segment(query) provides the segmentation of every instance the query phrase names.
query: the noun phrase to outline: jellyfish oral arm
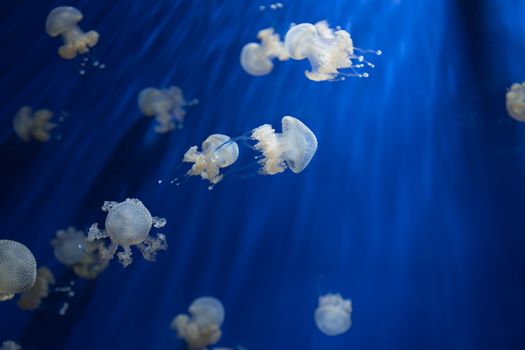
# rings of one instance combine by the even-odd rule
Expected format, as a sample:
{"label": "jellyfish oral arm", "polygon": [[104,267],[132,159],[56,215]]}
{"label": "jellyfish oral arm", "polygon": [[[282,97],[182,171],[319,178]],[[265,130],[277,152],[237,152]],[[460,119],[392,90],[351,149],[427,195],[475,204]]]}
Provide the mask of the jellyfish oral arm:
{"label": "jellyfish oral arm", "polygon": [[157,234],[157,238],[148,237],[141,243],[137,245],[143,256],[145,260],[152,262],[156,261],[156,252],[160,250],[166,250],[168,246],[164,234]]}
{"label": "jellyfish oral arm", "polygon": [[101,239],[104,238],[109,237],[109,236],[105,230],[102,230],[98,228],[98,223],[93,223],[95,224],[92,224],[88,232],[88,238],[87,236],[88,241],[93,241],[97,239]]}

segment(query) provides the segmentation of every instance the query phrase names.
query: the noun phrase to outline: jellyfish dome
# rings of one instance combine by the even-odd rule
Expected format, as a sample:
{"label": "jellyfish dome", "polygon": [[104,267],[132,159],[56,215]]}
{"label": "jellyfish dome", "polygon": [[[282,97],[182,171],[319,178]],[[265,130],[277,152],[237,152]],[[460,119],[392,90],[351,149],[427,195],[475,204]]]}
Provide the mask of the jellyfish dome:
{"label": "jellyfish dome", "polygon": [[327,294],[327,295],[319,297],[319,304],[315,312],[315,322],[319,330],[325,334],[331,336],[339,335],[345,333],[351,326],[351,321],[352,303],[350,299],[343,299],[340,294]]}
{"label": "jellyfish dome", "polygon": [[521,122],[525,122],[525,82],[521,83],[514,83],[506,94],[506,107],[509,115],[514,119]]}
{"label": "jellyfish dome", "polygon": [[55,278],[52,272],[46,267],[39,267],[37,271],[37,275],[35,284],[28,290],[22,293],[17,303],[18,307],[23,310],[35,310],[39,308],[43,299],[49,296],[49,286],[56,283]]}
{"label": "jellyfish dome", "polygon": [[193,301],[188,310],[191,316],[192,321],[200,327],[206,327],[214,324],[220,327],[224,320],[224,308],[222,304],[218,299],[211,297],[201,297]]}
{"label": "jellyfish dome", "polygon": [[41,142],[45,142],[49,140],[50,136],[50,130],[56,127],[56,125],[48,121],[53,117],[53,112],[47,109],[42,109],[38,110],[33,113],[31,107],[23,106],[18,111],[13,120],[13,127],[18,137],[27,142],[32,138]]}
{"label": "jellyfish dome", "polygon": [[263,157],[258,163],[262,165],[261,174],[273,175],[284,171],[288,167],[295,173],[300,173],[306,168],[315,154],[317,147],[317,139],[313,132],[304,124],[299,120],[291,116],[286,116],[282,118],[282,133],[276,133],[270,124],[265,124],[257,128],[252,131],[251,138],[257,142],[254,148],[262,152]]}
{"label": "jellyfish dome", "polygon": [[166,226],[166,219],[152,216],[149,211],[140,200],[129,198],[122,202],[106,201],[102,207],[102,210],[108,212],[105,223],[105,230],[99,230],[97,222],[90,227],[88,234],[88,240],[91,241],[108,237],[111,241],[109,247],[105,247],[102,242],[99,246],[99,252],[102,262],[106,262],[113,258],[119,246],[123,247],[123,252],[119,252],[117,255],[120,262],[124,267],[128,266],[132,261],[132,257],[131,246],[136,246],[141,252],[144,258],[149,261],[155,261],[157,250],[167,250],[167,244],[164,234],[157,234],[156,239],[149,235],[152,226],[156,228],[160,228]]}
{"label": "jellyfish dome", "polygon": [[59,48],[58,52],[61,57],[65,59],[71,59],[77,56],[77,54],[84,54],[88,52],[90,48],[94,47],[97,43],[100,35],[95,31],[89,31],[85,34],[77,25],[83,18],[82,13],[76,8],[68,6],[61,6],[53,9],[48,15],[45,26],[47,34],[52,37],[61,36],[63,40],[64,44]]}
{"label": "jellyfish dome", "polygon": [[22,348],[20,345],[13,341],[8,340],[10,341],[5,341],[3,342],[1,348],[0,346],[0,350],[21,350]]}
{"label": "jellyfish dome", "polygon": [[29,249],[24,245],[18,242],[10,240],[0,240],[0,301],[4,301],[13,298],[14,294],[21,293],[30,289],[35,284],[37,272],[35,258]]}
{"label": "jellyfish dome", "polygon": [[275,34],[273,28],[267,28],[259,31],[257,38],[261,40],[261,44],[252,42],[244,45],[241,52],[240,61],[242,68],[249,74],[255,76],[261,76],[269,74],[273,69],[273,63],[272,61],[275,57],[281,61],[289,60],[289,56],[284,44],[280,39],[279,34]]}
{"label": "jellyfish dome", "polygon": [[193,146],[185,153],[183,162],[194,163],[192,167],[187,173],[188,176],[195,176],[200,175],[203,179],[208,180],[213,186],[221,181],[224,175],[220,174],[220,169],[230,166],[238,159],[239,151],[237,143],[233,141],[230,137],[222,134],[213,134],[206,139],[202,144],[202,151],[198,151],[197,146]]}

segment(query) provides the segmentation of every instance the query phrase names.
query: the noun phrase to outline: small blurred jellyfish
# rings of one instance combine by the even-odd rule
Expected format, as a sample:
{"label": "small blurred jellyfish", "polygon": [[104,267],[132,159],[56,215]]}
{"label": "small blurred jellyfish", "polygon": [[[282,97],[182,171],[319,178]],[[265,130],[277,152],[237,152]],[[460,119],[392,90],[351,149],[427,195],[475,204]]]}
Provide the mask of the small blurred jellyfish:
{"label": "small blurred jellyfish", "polygon": [[49,121],[53,116],[53,112],[47,109],[39,109],[33,113],[32,108],[28,106],[23,106],[18,111],[13,120],[13,127],[18,137],[27,142],[32,138],[40,142],[45,142],[49,140],[50,136],[50,130],[56,127],[56,124],[50,123]]}
{"label": "small blurred jellyfish", "polygon": [[75,229],[74,227],[68,227],[67,230],[58,230],[55,238],[50,241],[54,249],[54,254],[57,260],[66,265],[72,268],[76,275],[82,278],[90,279],[94,279],[108,266],[107,262],[101,262],[98,255],[99,244],[97,242],[89,241],[83,231]]}
{"label": "small blurred jellyfish", "polygon": [[39,267],[37,271],[36,281],[34,285],[28,290],[22,293],[17,303],[18,307],[23,310],[35,310],[39,308],[41,304],[42,300],[49,296],[50,290],[49,286],[56,283],[55,278],[52,272],[46,267]]}
{"label": "small blurred jellyfish", "polygon": [[506,107],[509,115],[514,119],[521,122],[525,122],[525,82],[521,83],[514,83],[506,94]]}
{"label": "small blurred jellyfish", "polygon": [[166,219],[153,216],[150,213],[140,200],[129,198],[122,202],[105,201],[102,210],[108,212],[105,222],[105,230],[99,230],[97,222],[90,227],[88,234],[88,241],[109,237],[111,244],[107,247],[102,243],[99,244],[99,250],[100,260],[104,263],[112,259],[120,245],[124,251],[117,254],[120,263],[125,267],[132,263],[131,245],[135,245],[140,250],[144,258],[148,261],[155,261],[156,253],[159,250],[166,250],[168,246],[164,234],[157,234],[157,238],[153,238],[149,234],[152,227],[159,228],[166,226]]}
{"label": "small blurred jellyfish", "polygon": [[142,90],[138,97],[138,103],[140,111],[145,115],[151,117],[155,117],[158,123],[155,127],[155,131],[159,133],[166,133],[174,130],[176,126],[180,129],[183,128],[184,119],[186,114],[184,107],[191,106],[198,104],[198,100],[196,99],[187,102],[184,97],[183,92],[178,86],[173,86],[168,89],[160,89],[149,87]]}
{"label": "small blurred jellyfish", "polygon": [[331,293],[319,297],[319,304],[315,312],[315,322],[319,330],[326,335],[333,336],[345,333],[351,326],[351,321],[352,303],[350,299],[343,299],[340,294],[329,294]]}
{"label": "small blurred jellyfish", "polygon": [[0,240],[0,301],[8,300],[13,298],[15,294],[21,293],[31,289],[35,283],[37,276],[37,271],[35,258],[29,249],[24,245],[18,242],[10,240]]}
{"label": "small blurred jellyfish", "polygon": [[178,337],[185,340],[190,350],[198,350],[206,348],[206,346],[217,343],[221,337],[222,333],[220,328],[224,320],[224,309],[222,303],[214,297],[201,297],[193,301],[188,310],[190,315],[184,314],[177,315],[173,320],[170,326],[171,329],[176,330]]}
{"label": "small blurred jellyfish", "polygon": [[9,340],[3,342],[1,348],[0,346],[0,350],[21,350],[22,348],[20,345],[13,341]]}
{"label": "small blurred jellyfish", "polygon": [[[350,35],[347,31],[340,29],[335,30],[331,29],[326,21],[319,21],[315,25],[308,23],[304,23],[292,26],[287,33],[285,37],[285,46],[291,58],[295,60],[299,60],[308,59],[311,65],[311,71],[305,71],[305,74],[308,79],[315,81],[332,81],[338,78],[344,80],[345,76],[368,77],[368,73],[358,73],[355,69],[362,68],[366,65],[374,68],[373,64],[365,60],[363,55],[356,55],[354,52],[382,54],[381,50],[365,50],[354,47],[352,39]],[[343,73],[338,70],[347,68],[351,69],[352,73]],[[358,60],[356,65],[352,60]]]}
{"label": "small blurred jellyfish", "polygon": [[280,39],[279,34],[275,34],[273,28],[267,28],[258,32],[257,38],[261,41],[261,44],[253,42],[247,43],[242,49],[240,57],[240,62],[243,69],[249,74],[255,76],[261,76],[269,74],[273,69],[273,64],[272,59],[276,58],[282,61],[288,60],[289,56],[284,44]]}
{"label": "small blurred jellyfish", "polygon": [[64,44],[59,48],[58,53],[63,59],[71,59],[77,56],[77,54],[84,54],[97,44],[100,35],[95,31],[92,30],[85,33],[76,25],[84,18],[81,11],[73,7],[67,6],[61,6],[53,9],[47,17],[45,26],[47,34],[52,37],[62,36]]}
{"label": "small blurred jellyfish", "polygon": [[281,9],[285,6],[280,2],[275,2],[277,3],[272,3],[267,6],[265,5],[261,5],[259,6],[259,10],[262,11],[266,10],[267,8],[271,10],[276,10]]}

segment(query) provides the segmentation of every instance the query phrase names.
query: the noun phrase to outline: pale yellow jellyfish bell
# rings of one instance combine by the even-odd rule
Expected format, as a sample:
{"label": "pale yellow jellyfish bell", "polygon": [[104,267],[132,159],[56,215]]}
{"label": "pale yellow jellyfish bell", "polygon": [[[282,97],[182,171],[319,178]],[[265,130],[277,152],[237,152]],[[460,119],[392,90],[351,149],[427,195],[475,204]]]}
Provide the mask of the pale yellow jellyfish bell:
{"label": "pale yellow jellyfish bell", "polygon": [[33,113],[31,107],[27,106],[23,106],[18,111],[13,120],[13,127],[18,137],[27,142],[32,138],[40,142],[47,142],[50,138],[50,131],[57,126],[49,121],[53,116],[53,112],[47,109],[39,109]]}
{"label": "pale yellow jellyfish bell", "polygon": [[76,8],[68,6],[60,6],[52,10],[47,17],[45,26],[47,34],[52,37],[62,36],[64,44],[59,48],[58,52],[61,57],[65,59],[71,59],[77,56],[77,54],[84,54],[88,52],[90,48],[94,47],[97,43],[100,35],[95,31],[89,31],[85,34],[77,25],[83,18],[82,13]]}
{"label": "pale yellow jellyfish bell", "polygon": [[261,76],[269,74],[273,69],[273,64],[272,59],[276,58],[282,61],[288,60],[289,56],[284,44],[280,39],[279,35],[274,33],[274,28],[266,28],[258,32],[258,37],[261,41],[261,44],[255,43],[254,42],[246,44],[241,51],[240,62],[243,69],[249,74],[255,76]]}
{"label": "pale yellow jellyfish bell", "polygon": [[253,130],[250,137],[257,142],[253,148],[262,152],[263,158],[258,161],[262,166],[260,173],[270,175],[272,175],[283,172],[288,166],[294,173],[300,173],[306,168],[315,154],[318,146],[315,134],[303,123],[298,119],[291,116],[286,116],[282,118],[282,133],[276,133],[270,124],[265,124]]}
{"label": "pale yellow jellyfish bell", "polygon": [[315,311],[315,322],[319,330],[325,334],[331,336],[339,335],[344,333],[350,329],[351,325],[351,321],[352,303],[350,299],[343,299],[340,294],[329,294],[319,297],[319,303],[317,308]]}
{"label": "pale yellow jellyfish bell", "polygon": [[33,286],[28,290],[22,293],[17,303],[18,307],[23,310],[35,310],[39,308],[41,304],[42,300],[49,296],[50,291],[49,286],[55,284],[56,282],[55,278],[52,272],[46,267],[39,267],[37,271],[37,275],[36,280]]}
{"label": "pale yellow jellyfish bell", "polygon": [[514,119],[521,122],[525,122],[525,82],[521,83],[514,83],[506,94],[506,107],[509,115]]}
{"label": "pale yellow jellyfish bell", "polygon": [[0,240],[0,301],[10,300],[15,294],[24,292],[28,290],[35,284],[37,273],[35,258],[29,249],[24,245],[18,242],[10,240]]}

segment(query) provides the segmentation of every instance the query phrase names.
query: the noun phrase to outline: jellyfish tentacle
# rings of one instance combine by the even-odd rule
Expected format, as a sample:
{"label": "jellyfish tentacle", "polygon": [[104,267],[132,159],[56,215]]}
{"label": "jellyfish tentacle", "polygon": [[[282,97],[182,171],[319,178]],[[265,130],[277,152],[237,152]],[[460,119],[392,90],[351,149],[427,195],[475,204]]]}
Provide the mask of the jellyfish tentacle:
{"label": "jellyfish tentacle", "polygon": [[87,240],[89,241],[93,241],[97,239],[101,239],[104,238],[109,237],[109,236],[105,230],[103,230],[99,229],[98,224],[99,223],[95,223],[93,224],[92,224],[90,228],[89,228]]}
{"label": "jellyfish tentacle", "polygon": [[149,237],[141,243],[137,245],[143,256],[145,260],[150,261],[156,261],[156,254],[158,250],[166,250],[168,246],[164,234],[157,234],[157,238]]}
{"label": "jellyfish tentacle", "polygon": [[119,202],[113,201],[104,201],[102,208],[103,211],[107,212],[117,205],[119,204]]}
{"label": "jellyfish tentacle", "polygon": [[164,218],[155,216],[152,216],[153,226],[156,228],[161,228],[165,226],[167,222],[168,221]]}

